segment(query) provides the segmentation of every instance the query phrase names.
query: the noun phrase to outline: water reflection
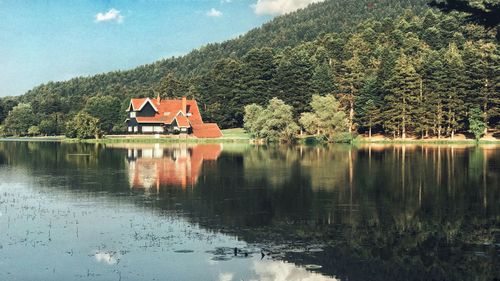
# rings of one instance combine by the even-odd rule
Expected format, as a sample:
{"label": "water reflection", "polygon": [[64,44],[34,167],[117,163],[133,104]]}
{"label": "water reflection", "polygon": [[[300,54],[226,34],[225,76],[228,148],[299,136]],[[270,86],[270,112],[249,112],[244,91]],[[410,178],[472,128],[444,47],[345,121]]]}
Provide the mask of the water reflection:
{"label": "water reflection", "polygon": [[129,180],[131,188],[149,189],[154,188],[157,192],[161,185],[179,186],[184,189],[188,187],[193,188],[200,174],[200,171],[204,162],[213,161],[217,160],[222,150],[222,144],[202,144],[198,145],[180,144],[165,146],[160,146],[160,144],[154,144],[150,145],[136,145],[132,147],[128,145],[115,145],[110,147],[117,148],[122,148],[127,150],[127,156],[129,171]]}
{"label": "water reflection", "polygon": [[[56,196],[66,194],[65,201],[104,197],[111,209],[123,206],[123,200],[150,213],[137,217],[137,210],[128,205],[122,209],[131,214],[116,220],[108,219],[107,224],[120,226],[108,233],[121,233],[132,244],[125,249],[136,253],[121,254],[122,247],[92,247],[84,254],[105,265],[120,267],[127,261],[140,256],[138,249],[162,249],[157,254],[158,261],[174,254],[175,264],[181,267],[195,256],[201,271],[216,269],[210,280],[332,280],[492,280],[500,277],[500,147],[493,146],[447,145],[368,145],[354,146],[342,145],[319,147],[296,146],[292,147],[206,144],[200,145],[177,144],[169,145],[88,145],[32,143],[0,143],[0,170],[20,169],[24,172],[4,173],[2,179],[8,174],[14,182],[23,182],[25,177],[32,178],[36,184],[22,184],[36,193],[43,191]],[[233,255],[231,249],[236,246],[241,249],[257,249],[247,258]],[[173,216],[167,223],[178,226],[171,237],[172,230],[166,229],[161,214]],[[78,206],[77,210],[83,212],[103,203],[92,200],[89,204]],[[224,255],[217,254],[216,247],[229,248]],[[194,241],[187,242],[179,237],[190,236]],[[260,248],[266,257],[260,261]],[[188,280],[194,275],[184,275],[182,279]],[[130,224],[134,232],[124,229]],[[197,227],[195,232],[185,231]],[[139,222],[145,218],[148,223]],[[114,241],[110,235],[105,238]]]}

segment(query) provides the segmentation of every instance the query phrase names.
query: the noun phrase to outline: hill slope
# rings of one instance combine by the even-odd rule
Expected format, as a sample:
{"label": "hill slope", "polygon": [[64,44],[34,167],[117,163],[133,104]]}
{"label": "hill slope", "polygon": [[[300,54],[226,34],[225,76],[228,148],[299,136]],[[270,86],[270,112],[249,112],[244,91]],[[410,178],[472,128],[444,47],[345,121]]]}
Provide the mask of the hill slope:
{"label": "hill slope", "polygon": [[339,32],[352,29],[363,20],[367,18],[382,19],[386,17],[392,17],[402,14],[405,9],[410,9],[419,13],[424,9],[426,1],[422,0],[406,0],[402,1],[386,0],[356,0],[330,0],[324,2],[311,5],[307,8],[274,19],[261,27],[253,29],[243,36],[220,43],[206,45],[182,57],[165,59],[127,71],[110,72],[89,77],[81,77],[62,82],[51,82],[39,86],[27,92],[22,100],[29,101],[41,95],[54,94],[61,97],[78,96],[91,96],[96,94],[115,95],[117,91],[122,91],[125,87],[128,92],[134,92],[140,95],[146,94],[147,90],[159,82],[169,71],[182,78],[190,78],[205,73],[213,68],[218,60],[230,57],[240,58],[253,48],[267,47],[280,49],[289,46],[294,46],[301,42],[314,40],[321,34],[332,32]]}
{"label": "hill slope", "polygon": [[[170,58],[129,70],[76,78],[63,82],[50,82],[35,88],[19,98],[22,103],[30,103],[11,115],[24,118],[21,122],[12,118],[5,120],[5,129],[12,134],[26,134],[30,126],[37,126],[30,131],[52,134],[65,132],[64,122],[82,110],[100,119],[102,130],[107,133],[123,131],[124,114],[130,98],[162,95],[169,98],[187,95],[198,100],[205,120],[219,123],[222,128],[242,127],[244,106],[251,103],[265,104],[275,96],[293,106],[295,117],[308,110],[312,95],[334,93],[348,114],[351,127],[359,132],[370,130],[398,135],[409,134],[444,136],[467,131],[470,113],[475,111],[490,128],[498,125],[500,102],[496,85],[500,85],[498,46],[493,32],[476,25],[464,24],[460,14],[445,15],[426,8],[426,0],[383,0],[375,1],[329,0],[277,18],[259,28],[253,29],[243,36],[221,43],[207,45],[178,58]],[[3,107],[0,102],[0,120]]]}

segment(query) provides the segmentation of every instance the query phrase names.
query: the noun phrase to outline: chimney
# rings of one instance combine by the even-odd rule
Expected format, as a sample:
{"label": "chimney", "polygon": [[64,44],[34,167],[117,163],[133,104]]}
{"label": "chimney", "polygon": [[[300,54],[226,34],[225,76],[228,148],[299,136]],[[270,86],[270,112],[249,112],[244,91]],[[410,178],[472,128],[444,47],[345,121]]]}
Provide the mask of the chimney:
{"label": "chimney", "polygon": [[158,91],[157,98],[157,102],[160,103],[161,101],[161,97],[159,92]]}
{"label": "chimney", "polygon": [[187,114],[186,109],[187,111],[187,105],[186,96],[183,96],[182,99],[182,111],[185,115]]}

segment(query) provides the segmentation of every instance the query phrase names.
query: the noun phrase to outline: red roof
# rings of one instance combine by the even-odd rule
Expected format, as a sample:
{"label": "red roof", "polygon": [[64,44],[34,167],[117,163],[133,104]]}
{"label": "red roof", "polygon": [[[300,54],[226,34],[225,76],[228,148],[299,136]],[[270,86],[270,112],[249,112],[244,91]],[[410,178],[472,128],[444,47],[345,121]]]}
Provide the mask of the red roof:
{"label": "red roof", "polygon": [[[150,103],[154,108],[156,112],[155,116],[151,117],[136,117],[137,122],[171,124],[174,119],[184,114],[191,124],[203,124],[203,122],[196,100],[185,100],[186,106],[185,113],[183,110],[183,100],[179,99],[171,100],[173,99],[159,101],[154,98],[141,98],[137,99],[131,99],[131,103],[128,110],[140,111],[146,103]],[[182,122],[183,126],[190,127],[182,117],[183,120],[177,122]]]}
{"label": "red roof", "polygon": [[190,122],[189,124],[188,118],[182,115],[180,115],[176,116],[176,118],[178,127],[184,127],[189,128],[190,126]]}
{"label": "red roof", "polygon": [[195,136],[199,138],[215,138],[222,137],[223,135],[217,124],[213,123],[205,123],[201,124],[192,124],[193,134]]}

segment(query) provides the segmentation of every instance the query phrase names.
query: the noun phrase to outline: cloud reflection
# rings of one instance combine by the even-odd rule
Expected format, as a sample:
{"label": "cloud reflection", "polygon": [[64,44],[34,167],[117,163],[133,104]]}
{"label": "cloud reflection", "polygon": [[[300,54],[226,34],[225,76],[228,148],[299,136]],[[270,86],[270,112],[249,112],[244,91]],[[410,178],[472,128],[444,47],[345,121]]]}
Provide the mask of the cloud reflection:
{"label": "cloud reflection", "polygon": [[96,251],[95,255],[94,256],[97,262],[100,262],[105,263],[109,265],[113,265],[118,263],[119,262],[119,258],[117,256],[115,252],[110,252]]}
{"label": "cloud reflection", "polygon": [[329,281],[340,280],[335,278],[331,277],[324,276],[320,274],[313,272],[308,271],[302,267],[298,267],[294,264],[288,263],[281,261],[254,261],[254,270],[258,278],[254,281],[300,281]]}

